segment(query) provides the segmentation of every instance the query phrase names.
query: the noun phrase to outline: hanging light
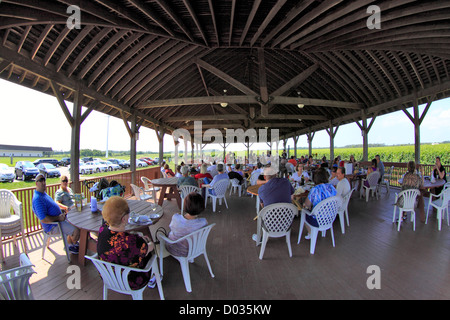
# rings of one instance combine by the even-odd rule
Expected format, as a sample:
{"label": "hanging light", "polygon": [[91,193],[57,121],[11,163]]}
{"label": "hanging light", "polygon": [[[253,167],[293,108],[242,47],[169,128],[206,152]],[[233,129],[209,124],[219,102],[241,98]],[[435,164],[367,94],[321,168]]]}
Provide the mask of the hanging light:
{"label": "hanging light", "polygon": [[[228,103],[226,102],[222,102],[221,101],[220,106],[224,108],[228,106]],[[227,90],[225,89],[222,91],[224,92],[224,96],[226,96],[226,94]]]}
{"label": "hanging light", "polygon": [[296,105],[298,106],[298,108],[302,109],[304,106],[305,105],[300,103]]}

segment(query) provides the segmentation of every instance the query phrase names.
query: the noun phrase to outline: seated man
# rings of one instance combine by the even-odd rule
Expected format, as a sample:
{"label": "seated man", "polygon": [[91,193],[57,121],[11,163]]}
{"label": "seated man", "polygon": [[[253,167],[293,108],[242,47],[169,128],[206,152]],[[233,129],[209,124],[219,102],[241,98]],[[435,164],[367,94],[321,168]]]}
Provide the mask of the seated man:
{"label": "seated man", "polygon": [[198,184],[194,177],[190,176],[189,174],[189,170],[188,166],[182,166],[180,170],[181,174],[182,172],[182,177],[178,178],[178,179],[177,183],[178,187],[185,185],[199,186],[198,185]]}
{"label": "seated man", "polygon": [[349,182],[347,178],[345,176],[345,168],[343,167],[338,167],[336,172],[336,176],[339,181],[336,187],[337,195],[343,197],[344,197],[351,191],[351,187]]}
{"label": "seated man", "polygon": [[[230,170],[232,171],[228,172],[228,176],[230,180],[233,179],[237,179],[239,182],[239,184],[242,184],[244,180],[243,176],[238,172],[232,169]],[[237,168],[238,170],[238,167]]]}
{"label": "seated man", "polygon": [[46,192],[46,180],[43,174],[38,174],[36,177],[36,189],[32,201],[32,207],[33,211],[40,220],[45,232],[49,234],[58,234],[59,232],[55,224],[48,224],[52,222],[61,222],[62,233],[67,237],[69,246],[68,250],[74,254],[78,254],[78,245],[77,243],[80,237],[80,231],[76,228],[66,221],[66,214],[62,212],[59,206]]}
{"label": "seated man", "polygon": [[[213,180],[212,180],[208,186],[212,188],[218,181],[225,179],[229,180],[228,174],[225,172],[224,171],[225,169],[223,164],[219,163],[218,165],[217,163],[217,170],[218,174],[214,176]],[[208,192],[213,195],[216,195],[214,189],[208,189]]]}
{"label": "seated man", "polygon": [[284,178],[278,178],[277,173],[274,168],[270,167],[266,167],[264,170],[264,177],[267,182],[259,188],[258,192],[260,199],[262,207],[275,203],[291,203],[292,199],[291,198],[294,192],[294,189],[288,179]]}

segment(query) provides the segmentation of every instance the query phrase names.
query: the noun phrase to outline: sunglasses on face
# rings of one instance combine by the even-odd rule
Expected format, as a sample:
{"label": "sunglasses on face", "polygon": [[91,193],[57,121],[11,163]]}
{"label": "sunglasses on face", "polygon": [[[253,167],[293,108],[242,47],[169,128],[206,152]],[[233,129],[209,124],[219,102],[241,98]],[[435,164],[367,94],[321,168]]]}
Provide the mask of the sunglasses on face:
{"label": "sunglasses on face", "polygon": [[38,182],[44,182],[47,180],[44,178],[40,178],[40,179],[36,181]]}
{"label": "sunglasses on face", "polygon": [[68,180],[62,180],[62,182],[66,182],[67,184]]}

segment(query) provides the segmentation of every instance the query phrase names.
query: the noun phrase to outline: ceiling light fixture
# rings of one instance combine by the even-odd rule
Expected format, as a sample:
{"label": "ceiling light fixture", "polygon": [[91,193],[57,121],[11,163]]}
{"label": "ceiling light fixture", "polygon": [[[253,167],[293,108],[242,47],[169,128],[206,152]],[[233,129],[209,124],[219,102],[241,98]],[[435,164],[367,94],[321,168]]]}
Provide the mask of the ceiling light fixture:
{"label": "ceiling light fixture", "polygon": [[298,108],[302,109],[304,106],[305,105],[300,103],[296,105],[298,106]]}
{"label": "ceiling light fixture", "polygon": [[[222,102],[221,101],[220,106],[224,108],[228,106],[228,103],[226,102]],[[226,96],[227,89],[226,91],[226,89],[222,90],[224,91],[224,96]]]}

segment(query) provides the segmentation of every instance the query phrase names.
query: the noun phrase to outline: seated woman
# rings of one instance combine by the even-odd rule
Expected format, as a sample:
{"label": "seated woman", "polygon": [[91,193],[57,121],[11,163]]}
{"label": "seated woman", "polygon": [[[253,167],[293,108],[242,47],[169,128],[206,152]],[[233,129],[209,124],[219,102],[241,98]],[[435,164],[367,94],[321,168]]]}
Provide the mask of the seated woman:
{"label": "seated woman", "polygon": [[[373,172],[378,171],[377,161],[376,159],[372,159],[370,168],[369,166],[367,170],[367,176]],[[364,185],[367,187],[370,187],[368,180],[364,181]]]}
{"label": "seated woman", "polygon": [[[446,183],[447,181],[446,176],[446,172],[444,166],[442,166],[440,159],[440,157],[436,157],[436,162],[434,167],[433,168],[433,173],[432,173],[436,180],[437,179],[443,179]],[[431,189],[431,191],[432,193],[437,195],[441,193],[443,189],[443,186],[441,187]]]}
{"label": "seated woman", "polygon": [[168,164],[165,164],[164,168],[164,172],[166,173],[169,178],[174,177],[175,177],[175,173],[170,169]]}
{"label": "seated woman", "polygon": [[[425,216],[424,201],[422,193],[423,189],[423,180],[416,172],[416,166],[414,161],[409,161],[407,165],[407,173],[404,175],[402,183],[402,191],[410,189],[417,189],[421,190],[421,194],[417,197],[417,205],[419,209],[420,213],[420,221],[425,223]],[[399,197],[397,200],[397,206],[402,207],[403,205],[403,197]],[[406,218],[406,213],[403,214],[403,220],[407,219]]]}
{"label": "seated woman", "polygon": [[[199,193],[192,192],[185,197],[184,202],[184,213],[179,214],[177,213],[173,215],[170,225],[170,232],[168,238],[172,240],[176,240],[185,236],[209,224],[205,218],[198,218],[198,215],[205,210],[203,195],[202,197]],[[166,244],[166,249],[172,254],[176,256],[187,256],[188,252],[188,243],[186,240],[173,244]]]}
{"label": "seated woman", "polygon": [[303,181],[307,183],[310,179],[309,174],[305,171],[303,171],[304,164],[302,163],[298,163],[296,168],[296,172],[292,175],[292,179],[297,182],[300,183],[303,177]]}
{"label": "seated woman", "polygon": [[203,180],[202,184],[203,183],[208,184],[212,181],[213,178],[209,172],[207,172],[207,167],[208,167],[206,163],[203,163],[201,166],[200,173],[195,175],[194,178],[197,180]]}
{"label": "seated woman", "polygon": [[55,196],[55,201],[59,206],[63,212],[67,213],[69,210],[74,204],[74,194],[71,188],[68,187],[69,178],[65,175],[61,175],[61,184],[60,188],[56,191]]}
{"label": "seated woman", "polygon": [[181,170],[181,165],[178,165],[176,168],[177,174],[176,172],[175,177],[179,177],[178,178],[182,177],[182,174],[180,170]]}
{"label": "seated woman", "polygon": [[[99,259],[101,260],[120,265],[143,269],[147,264],[151,256],[151,252],[153,249],[153,245],[148,237],[144,237],[126,232],[125,228],[128,222],[130,210],[127,202],[124,198],[117,196],[113,196],[108,199],[103,206],[102,215],[105,222],[100,228],[98,237],[97,250]],[[134,290],[142,288],[150,281],[151,274],[143,272],[130,272],[128,279],[130,287]]]}
{"label": "seated woman", "polygon": [[[320,168],[314,173],[313,180],[316,186],[311,189],[305,202],[303,207],[311,211],[318,203],[324,200],[337,194],[336,189],[328,181],[328,172],[324,168]],[[313,215],[306,215],[306,220],[310,225],[318,227],[319,226],[315,216]],[[305,225],[309,234],[304,238],[310,239],[311,229],[306,223]]]}

